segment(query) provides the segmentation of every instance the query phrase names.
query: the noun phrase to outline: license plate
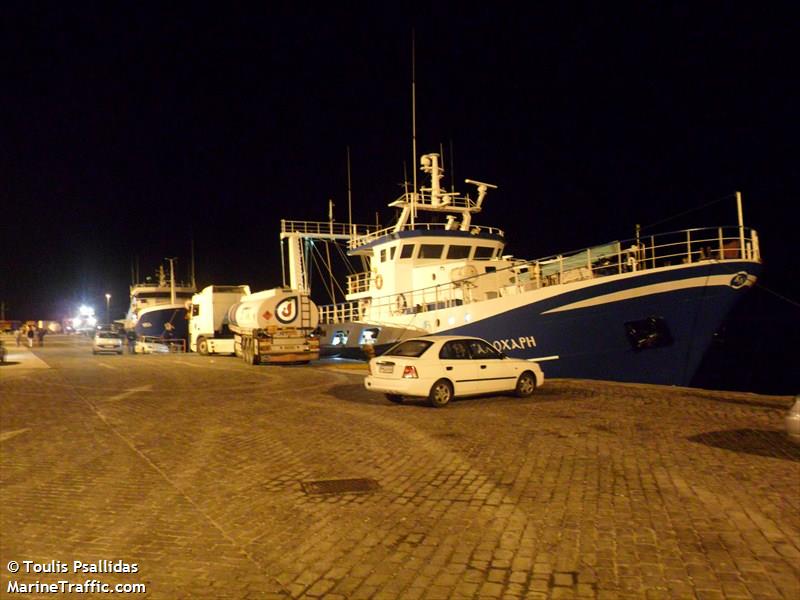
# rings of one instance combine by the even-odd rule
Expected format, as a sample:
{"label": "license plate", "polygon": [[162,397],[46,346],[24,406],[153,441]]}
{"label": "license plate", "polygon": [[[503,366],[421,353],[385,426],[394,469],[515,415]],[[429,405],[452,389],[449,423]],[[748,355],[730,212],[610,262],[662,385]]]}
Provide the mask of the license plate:
{"label": "license plate", "polygon": [[380,365],[379,368],[379,372],[382,373],[392,373],[393,371],[393,366],[391,365]]}

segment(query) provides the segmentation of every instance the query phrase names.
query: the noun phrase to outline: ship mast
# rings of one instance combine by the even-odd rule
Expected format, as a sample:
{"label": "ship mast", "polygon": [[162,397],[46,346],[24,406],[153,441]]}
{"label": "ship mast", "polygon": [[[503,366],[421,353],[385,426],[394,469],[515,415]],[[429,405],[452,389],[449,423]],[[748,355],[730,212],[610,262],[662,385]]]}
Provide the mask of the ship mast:
{"label": "ship mast", "polygon": [[353,231],[352,210],[352,199],[351,176],[351,172],[350,151],[349,146],[346,147],[347,163],[347,185],[348,207],[348,231]]}
{"label": "ship mast", "polygon": [[176,300],[175,286],[174,277],[174,262],[178,258],[174,257],[172,258],[165,258],[165,260],[169,261],[170,265],[170,298],[171,304],[175,304]]}
{"label": "ship mast", "polygon": [[196,290],[195,267],[195,253],[194,240],[192,236],[191,241],[191,271],[190,269],[191,285],[194,291]]}
{"label": "ship mast", "polygon": [[743,259],[745,256],[745,241],[744,226],[742,202],[742,195],[740,191],[736,191],[737,215],[740,243],[740,255]]}
{"label": "ship mast", "polygon": [[414,30],[412,30],[412,155],[412,164],[415,168],[412,168],[413,176],[413,190],[411,212],[411,228],[414,229],[415,225],[417,191],[417,179],[416,166],[417,162],[416,133],[416,111],[415,88],[415,43]]}

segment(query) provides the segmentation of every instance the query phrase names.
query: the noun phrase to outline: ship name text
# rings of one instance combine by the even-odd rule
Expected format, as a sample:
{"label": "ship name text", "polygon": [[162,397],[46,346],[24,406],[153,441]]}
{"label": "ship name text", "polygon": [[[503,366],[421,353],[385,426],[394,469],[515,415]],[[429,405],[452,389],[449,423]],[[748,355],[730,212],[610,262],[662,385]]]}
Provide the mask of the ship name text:
{"label": "ship name text", "polygon": [[536,347],[536,341],[534,336],[521,336],[516,338],[507,338],[493,341],[492,344],[498,351],[503,352],[503,351],[520,350]]}

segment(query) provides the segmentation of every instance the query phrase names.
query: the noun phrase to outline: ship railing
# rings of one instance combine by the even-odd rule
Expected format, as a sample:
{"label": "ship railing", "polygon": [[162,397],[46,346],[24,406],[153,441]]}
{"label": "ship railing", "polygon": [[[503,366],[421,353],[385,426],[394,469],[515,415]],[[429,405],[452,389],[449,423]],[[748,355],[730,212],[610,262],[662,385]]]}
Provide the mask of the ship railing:
{"label": "ship railing", "polygon": [[355,249],[363,246],[394,231],[394,227],[387,227],[358,236],[354,237],[348,243],[349,249]]}
{"label": "ship railing", "polygon": [[734,226],[690,229],[624,240],[605,245],[547,257],[524,263],[529,266],[529,278],[537,287],[541,287],[618,274],[707,261],[746,260],[760,262],[760,250],[757,232],[753,229]]}
{"label": "ship railing", "polygon": [[322,305],[318,306],[319,314],[319,320],[320,324],[331,324],[355,321],[359,320],[361,316],[358,302],[349,301],[347,302],[329,305]]}
{"label": "ship railing", "polygon": [[476,211],[480,209],[480,204],[467,195],[459,195],[456,193],[440,190],[437,197],[432,196],[430,188],[419,188],[418,193],[410,192],[404,193],[388,206],[397,207],[414,206],[419,209],[439,211],[444,208],[456,211]]}
{"label": "ship railing", "polygon": [[358,273],[347,275],[347,294],[353,294],[360,293],[369,291],[377,276],[373,273],[369,272],[362,272]]}
{"label": "ship railing", "polygon": [[[364,246],[381,237],[397,232],[395,226],[392,226],[370,232],[364,235],[353,237],[348,244],[349,249],[355,249]],[[409,222],[399,230],[402,231],[421,230],[426,231],[438,231],[457,230],[457,226],[453,226],[447,223],[423,223],[417,222],[412,226]],[[481,234],[487,234],[500,237],[504,237],[504,230],[494,227],[471,225],[470,232],[476,235]]]}
{"label": "ship railing", "polygon": [[[164,283],[154,282],[140,282],[142,283],[137,283],[131,286],[131,288],[169,288],[169,282]],[[176,281],[174,285],[175,288],[189,288],[194,289],[193,283],[188,282],[184,282]]]}
{"label": "ship railing", "polygon": [[331,221],[326,222],[308,221],[281,220],[281,234],[299,233],[305,236],[314,237],[314,236],[325,237],[335,236],[341,238],[354,238],[370,234],[373,231],[381,227],[378,225],[354,224],[342,223]]}
{"label": "ship railing", "polygon": [[[758,234],[753,228],[725,227],[692,229],[618,241],[603,245],[527,261],[507,259],[508,265],[488,272],[478,273],[450,282],[349,303],[320,307],[321,322],[338,322],[342,320],[360,320],[367,315],[370,320],[422,313],[517,294],[534,289],[623,274],[704,262],[736,261],[743,260],[761,262]],[[351,293],[368,291],[374,274],[360,273],[352,277],[354,282]],[[338,321],[322,321],[322,314],[338,317]]]}

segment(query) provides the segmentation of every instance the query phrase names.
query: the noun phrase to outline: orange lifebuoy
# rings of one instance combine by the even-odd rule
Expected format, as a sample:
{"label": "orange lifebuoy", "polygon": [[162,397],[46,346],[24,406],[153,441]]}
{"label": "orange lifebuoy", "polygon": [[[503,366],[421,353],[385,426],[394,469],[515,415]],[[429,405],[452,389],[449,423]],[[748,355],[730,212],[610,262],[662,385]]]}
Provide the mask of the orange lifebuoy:
{"label": "orange lifebuoy", "polygon": [[383,280],[382,275],[378,274],[375,279],[375,283],[376,289],[381,289],[383,284]]}

